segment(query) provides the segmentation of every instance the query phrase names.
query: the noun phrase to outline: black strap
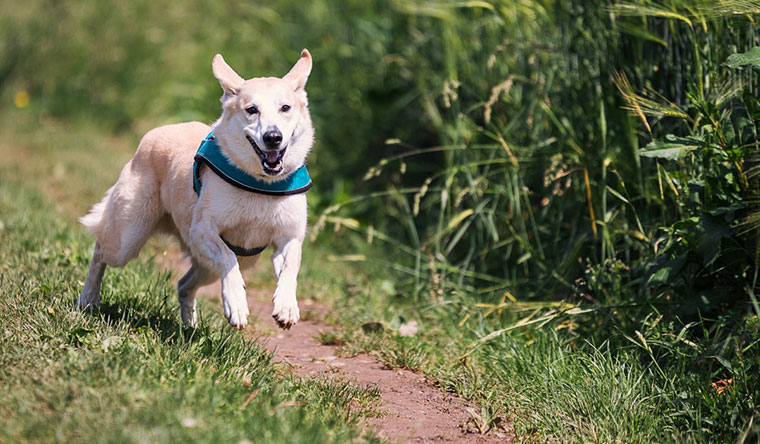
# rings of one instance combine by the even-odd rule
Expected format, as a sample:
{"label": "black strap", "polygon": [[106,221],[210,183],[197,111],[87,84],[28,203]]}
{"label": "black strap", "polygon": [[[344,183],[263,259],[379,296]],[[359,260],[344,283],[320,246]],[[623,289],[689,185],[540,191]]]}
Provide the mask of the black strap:
{"label": "black strap", "polygon": [[261,247],[247,248],[239,247],[231,244],[222,237],[220,237],[228,248],[237,256],[254,256],[259,254],[265,250],[266,246]]}
{"label": "black strap", "polygon": [[200,171],[199,166],[204,165],[208,167],[218,176],[231,185],[242,190],[259,194],[273,196],[286,196],[305,193],[313,187],[312,181],[301,187],[284,191],[272,191],[255,188],[246,185],[232,178],[226,174],[209,160],[201,154],[197,154],[194,158],[195,163],[194,168],[195,181],[193,187],[196,194],[200,194],[200,188],[202,185],[200,178]]}

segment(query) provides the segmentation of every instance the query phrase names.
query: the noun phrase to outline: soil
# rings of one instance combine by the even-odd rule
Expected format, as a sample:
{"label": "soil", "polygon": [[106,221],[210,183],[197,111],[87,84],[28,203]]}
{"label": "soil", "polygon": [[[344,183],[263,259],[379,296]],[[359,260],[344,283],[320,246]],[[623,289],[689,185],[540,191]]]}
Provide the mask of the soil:
{"label": "soil", "polygon": [[[249,332],[274,354],[274,359],[291,367],[295,374],[305,378],[320,376],[331,378],[348,378],[360,385],[376,386],[380,391],[382,402],[379,417],[366,419],[365,424],[375,430],[380,437],[394,442],[407,443],[433,443],[446,442],[486,444],[512,442],[512,436],[485,435],[468,431],[467,423],[470,417],[467,409],[475,406],[454,394],[442,392],[428,382],[422,374],[400,369],[389,369],[373,357],[365,354],[347,358],[335,355],[337,347],[321,345],[314,339],[321,330],[329,330],[331,326],[309,319],[300,321],[291,329],[286,331],[278,329],[271,316],[272,306],[269,295],[255,289],[248,288],[248,301],[251,313]],[[164,265],[182,274],[189,266],[179,262],[178,255],[166,255]],[[218,282],[199,290],[198,296],[219,299],[221,288]],[[301,303],[301,313],[323,310],[319,305]]]}

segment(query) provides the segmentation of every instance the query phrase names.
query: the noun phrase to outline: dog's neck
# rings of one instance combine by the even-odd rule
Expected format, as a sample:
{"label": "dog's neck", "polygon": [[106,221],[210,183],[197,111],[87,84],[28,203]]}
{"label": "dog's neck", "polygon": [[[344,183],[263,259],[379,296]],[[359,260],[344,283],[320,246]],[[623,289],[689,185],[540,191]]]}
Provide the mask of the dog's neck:
{"label": "dog's neck", "polygon": [[304,193],[312,188],[312,183],[305,165],[303,165],[288,175],[280,175],[280,180],[273,182],[267,182],[260,180],[241,169],[226,156],[212,131],[202,142],[194,158],[193,177],[193,187],[196,193],[200,196],[201,188],[201,168],[205,166],[211,169],[214,173],[233,186],[246,191],[273,196],[283,196]]}

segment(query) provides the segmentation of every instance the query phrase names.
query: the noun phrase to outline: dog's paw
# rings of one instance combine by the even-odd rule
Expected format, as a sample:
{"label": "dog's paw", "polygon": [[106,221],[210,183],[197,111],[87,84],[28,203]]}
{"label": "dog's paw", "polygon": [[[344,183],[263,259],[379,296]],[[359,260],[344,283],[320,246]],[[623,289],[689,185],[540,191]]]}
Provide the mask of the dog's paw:
{"label": "dog's paw", "polygon": [[280,328],[287,330],[297,323],[300,318],[300,314],[297,302],[294,298],[289,300],[274,298],[274,308],[272,316]]}
{"label": "dog's paw", "polygon": [[181,303],[180,306],[181,318],[184,326],[191,328],[195,328],[198,326],[196,309],[195,304],[185,303]]}
{"label": "dog's paw", "polygon": [[98,295],[95,295],[82,291],[76,303],[76,308],[83,310],[90,310],[98,308],[100,304],[100,299]]}
{"label": "dog's paw", "polygon": [[232,326],[241,329],[245,328],[249,314],[245,291],[245,288],[241,288],[237,291],[225,297],[223,294],[224,314]]}

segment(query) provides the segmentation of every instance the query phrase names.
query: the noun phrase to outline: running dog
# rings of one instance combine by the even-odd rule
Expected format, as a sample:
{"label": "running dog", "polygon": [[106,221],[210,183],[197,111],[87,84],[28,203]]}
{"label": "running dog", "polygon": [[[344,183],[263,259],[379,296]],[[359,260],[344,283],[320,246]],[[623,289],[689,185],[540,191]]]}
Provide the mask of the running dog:
{"label": "running dog", "polygon": [[223,91],[221,116],[211,127],[198,121],[154,128],[143,137],[134,156],[122,170],[116,183],[80,222],[96,237],[96,244],[86,280],[76,305],[82,309],[99,306],[101,282],[106,266],[121,267],[134,259],[152,234],[159,231],[175,235],[191,261],[191,268],[179,281],[177,286],[181,317],[184,325],[197,327],[195,292],[198,288],[220,279],[224,314],[232,326],[242,329],[246,326],[249,313],[241,270],[254,265],[262,250],[271,245],[274,249],[272,261],[277,282],[273,297],[273,317],[281,328],[288,329],[300,320],[296,296],[297,280],[307,221],[306,191],[312,186],[304,162],[313,144],[314,131],[308,108],[305,86],[312,67],[312,55],[304,48],[299,60],[283,78],[266,77],[244,80],[217,54],[212,61],[212,70]]}

